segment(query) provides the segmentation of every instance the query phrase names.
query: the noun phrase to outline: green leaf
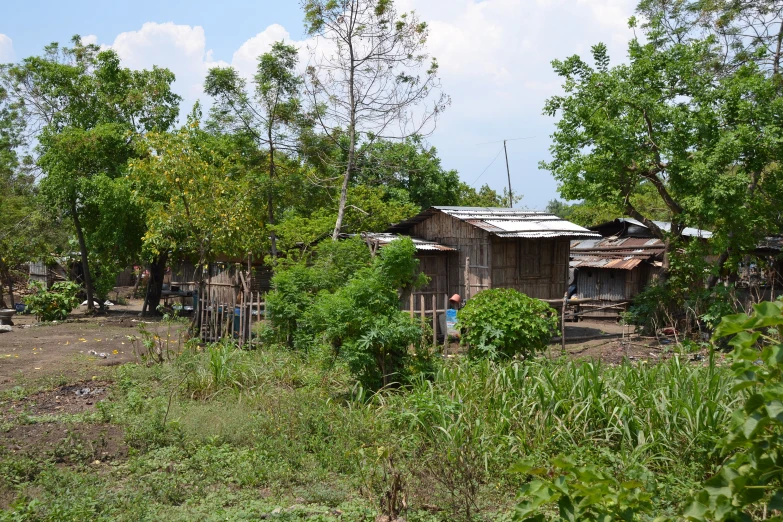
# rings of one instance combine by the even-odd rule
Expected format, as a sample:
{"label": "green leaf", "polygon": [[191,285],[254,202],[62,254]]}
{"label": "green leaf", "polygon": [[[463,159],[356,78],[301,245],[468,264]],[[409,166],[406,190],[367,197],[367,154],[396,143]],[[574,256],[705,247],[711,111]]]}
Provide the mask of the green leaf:
{"label": "green leaf", "polygon": [[576,522],[576,514],[575,509],[570,497],[566,496],[562,496],[558,502],[559,513],[561,518],[570,522]]}
{"label": "green leaf", "polygon": [[745,325],[750,321],[746,314],[734,314],[732,315],[724,316],[714,332],[713,337],[715,339],[738,333],[749,328]]}
{"label": "green leaf", "polygon": [[783,511],[783,490],[778,490],[770,499],[768,506],[768,510],[773,511],[771,510]]}
{"label": "green leaf", "polygon": [[778,422],[783,423],[783,402],[779,400],[774,400],[766,404],[767,413],[770,418],[775,420]]}

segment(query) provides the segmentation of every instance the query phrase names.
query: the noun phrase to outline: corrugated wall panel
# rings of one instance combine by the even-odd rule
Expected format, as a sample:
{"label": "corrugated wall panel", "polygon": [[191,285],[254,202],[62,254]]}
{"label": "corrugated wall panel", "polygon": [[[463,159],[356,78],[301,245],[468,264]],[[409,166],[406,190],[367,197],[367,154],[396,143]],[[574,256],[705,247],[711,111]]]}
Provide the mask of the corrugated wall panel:
{"label": "corrugated wall panel", "polygon": [[626,300],[626,292],[625,279],[627,271],[623,270],[611,270],[596,268],[587,268],[578,270],[578,294],[579,298],[590,299],[598,299],[610,301],[621,301]]}

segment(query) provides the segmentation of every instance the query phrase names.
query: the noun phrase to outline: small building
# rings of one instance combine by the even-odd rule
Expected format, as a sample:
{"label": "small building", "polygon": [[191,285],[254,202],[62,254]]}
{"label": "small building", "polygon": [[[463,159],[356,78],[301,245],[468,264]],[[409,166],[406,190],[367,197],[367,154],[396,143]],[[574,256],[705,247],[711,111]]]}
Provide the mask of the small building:
{"label": "small building", "polygon": [[[616,318],[624,310],[633,298],[646,288],[649,283],[657,278],[662,263],[665,246],[663,241],[654,237],[649,229],[640,221],[630,218],[619,218],[590,228],[603,236],[599,239],[578,240],[571,242],[571,257],[570,264],[576,286],[575,296],[579,299],[593,299],[593,303],[581,306],[588,309],[593,308],[597,310],[589,313],[589,317]],[[712,236],[711,232],[688,227],[683,230],[684,237],[706,239]],[[664,231],[671,230],[671,223],[658,221],[653,222]]]}
{"label": "small building", "polygon": [[[570,241],[576,239],[600,239],[599,234],[545,212],[506,208],[437,206],[428,209],[411,218],[390,227],[388,233],[406,235],[428,244],[417,248],[422,271],[431,278],[430,285],[420,292],[425,298],[425,309],[432,309],[432,300],[456,293],[467,299],[487,288],[514,288],[532,297],[543,299],[562,299],[568,285]],[[418,299],[415,304],[416,310],[420,307]]]}

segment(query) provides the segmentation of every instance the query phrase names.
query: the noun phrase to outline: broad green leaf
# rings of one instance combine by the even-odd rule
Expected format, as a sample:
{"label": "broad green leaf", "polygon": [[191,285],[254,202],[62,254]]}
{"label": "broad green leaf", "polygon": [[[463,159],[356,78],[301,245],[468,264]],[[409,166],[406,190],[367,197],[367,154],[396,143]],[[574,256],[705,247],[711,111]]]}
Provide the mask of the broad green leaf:
{"label": "broad green leaf", "polygon": [[716,328],[712,337],[716,339],[737,333],[747,329],[746,325],[749,321],[747,314],[736,314],[723,317],[720,324]]}

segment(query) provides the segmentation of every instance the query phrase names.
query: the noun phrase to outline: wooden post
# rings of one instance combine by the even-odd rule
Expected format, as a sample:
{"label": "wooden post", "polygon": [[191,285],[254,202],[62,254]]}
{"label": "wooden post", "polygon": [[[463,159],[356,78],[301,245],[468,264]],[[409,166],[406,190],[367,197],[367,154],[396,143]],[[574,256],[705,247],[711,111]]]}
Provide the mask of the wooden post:
{"label": "wooden post", "polygon": [[436,293],[432,295],[432,320],[433,342],[433,349],[437,349],[437,295]]}
{"label": "wooden post", "polygon": [[420,315],[422,322],[425,320],[425,298],[424,293],[420,294]]}
{"label": "wooden post", "polygon": [[464,282],[465,290],[465,294],[464,299],[467,301],[470,297],[470,288],[469,273],[469,269],[470,257],[466,255],[465,261]]}
{"label": "wooden post", "polygon": [[566,309],[568,292],[566,291],[564,294],[561,312],[561,350],[564,355],[566,353],[565,340],[565,313]]}
{"label": "wooden post", "polygon": [[[448,329],[444,320],[444,331],[442,332],[444,335],[444,354],[446,353],[446,349],[449,343],[448,336]],[[448,293],[444,295],[444,317],[449,306],[449,297]]]}
{"label": "wooden post", "polygon": [[246,319],[245,302],[245,293],[244,288],[239,296],[240,302],[239,311],[240,316],[239,333],[239,346],[242,348],[245,335],[245,323]]}
{"label": "wooden post", "polygon": [[415,297],[413,293],[414,292],[411,292],[409,301],[411,302],[409,303],[410,309],[410,315],[411,319],[412,319],[414,315],[415,301]]}

